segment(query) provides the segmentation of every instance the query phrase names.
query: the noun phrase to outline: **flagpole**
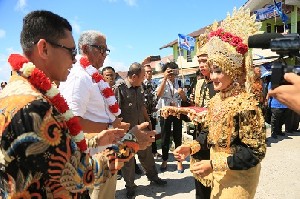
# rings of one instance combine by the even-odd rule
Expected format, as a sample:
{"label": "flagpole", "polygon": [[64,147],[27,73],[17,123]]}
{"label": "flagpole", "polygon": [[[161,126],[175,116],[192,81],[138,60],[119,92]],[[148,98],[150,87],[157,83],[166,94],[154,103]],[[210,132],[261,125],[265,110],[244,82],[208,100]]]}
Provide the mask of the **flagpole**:
{"label": "flagpole", "polygon": [[182,61],[183,57],[181,53],[181,50],[179,42],[179,36],[178,39],[178,45],[180,60],[179,59],[180,65],[179,63],[181,71],[182,81],[183,81],[181,85],[184,85],[185,83],[184,75],[183,74]]}
{"label": "flagpole", "polygon": [[182,55],[180,60],[181,64],[180,62],[181,67],[181,71],[182,81],[183,81],[181,85],[183,85],[181,86],[185,85],[185,80],[183,72],[183,68],[182,64],[183,66],[182,61],[183,57]]}

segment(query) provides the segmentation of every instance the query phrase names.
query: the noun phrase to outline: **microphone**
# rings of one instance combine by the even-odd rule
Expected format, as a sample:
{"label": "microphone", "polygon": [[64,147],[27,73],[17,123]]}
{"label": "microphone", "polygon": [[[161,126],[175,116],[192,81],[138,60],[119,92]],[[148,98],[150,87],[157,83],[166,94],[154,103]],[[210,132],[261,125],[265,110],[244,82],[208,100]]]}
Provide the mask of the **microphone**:
{"label": "microphone", "polygon": [[248,47],[251,48],[259,48],[268,49],[270,48],[270,44],[272,39],[280,38],[285,37],[282,34],[278,33],[265,33],[261,34],[257,34],[252,36],[249,36],[248,41]]}

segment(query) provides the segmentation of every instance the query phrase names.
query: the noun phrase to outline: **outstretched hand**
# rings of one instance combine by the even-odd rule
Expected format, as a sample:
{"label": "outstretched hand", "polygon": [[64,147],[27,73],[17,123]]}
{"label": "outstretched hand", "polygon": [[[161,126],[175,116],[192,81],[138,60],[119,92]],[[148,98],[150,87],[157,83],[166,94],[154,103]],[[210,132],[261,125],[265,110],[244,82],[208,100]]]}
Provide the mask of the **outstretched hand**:
{"label": "outstretched hand", "polygon": [[134,134],[136,138],[139,145],[139,149],[142,150],[146,149],[146,148],[152,144],[152,142],[155,142],[155,135],[156,133],[153,129],[152,131],[146,130],[149,124],[149,122],[143,122],[142,124],[134,126],[130,131]]}
{"label": "outstretched hand", "polygon": [[110,129],[102,131],[95,136],[97,136],[96,141],[97,139],[97,145],[99,146],[103,146],[111,144],[114,144],[121,140],[121,139],[125,134],[125,130],[123,129]]}
{"label": "outstretched hand", "polygon": [[183,161],[187,158],[186,157],[190,155],[190,147],[191,146],[187,145],[184,144],[176,148],[173,152],[175,159],[179,161]]}

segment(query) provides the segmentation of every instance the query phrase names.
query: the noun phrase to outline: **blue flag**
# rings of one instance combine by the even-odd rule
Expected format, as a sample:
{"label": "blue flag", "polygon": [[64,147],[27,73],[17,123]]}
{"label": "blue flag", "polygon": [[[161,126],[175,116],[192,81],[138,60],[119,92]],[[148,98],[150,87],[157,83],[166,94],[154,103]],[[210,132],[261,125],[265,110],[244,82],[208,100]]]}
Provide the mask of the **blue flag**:
{"label": "blue flag", "polygon": [[281,18],[282,22],[286,24],[286,23],[288,20],[289,19],[287,15],[282,12],[282,6],[279,7],[279,5],[282,5],[281,2],[277,3],[276,0],[274,0],[275,9],[277,13],[278,13]]}
{"label": "blue flag", "polygon": [[187,35],[179,34],[178,35],[178,44],[179,48],[180,48],[184,49],[188,51],[193,51],[194,49],[195,43],[195,39],[192,37]]}

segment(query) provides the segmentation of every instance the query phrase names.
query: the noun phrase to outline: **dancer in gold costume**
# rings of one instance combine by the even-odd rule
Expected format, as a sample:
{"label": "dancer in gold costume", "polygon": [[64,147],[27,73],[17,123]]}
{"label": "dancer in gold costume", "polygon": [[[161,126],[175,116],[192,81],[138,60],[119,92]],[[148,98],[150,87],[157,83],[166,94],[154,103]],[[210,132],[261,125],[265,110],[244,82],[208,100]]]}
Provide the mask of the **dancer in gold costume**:
{"label": "dancer in gold costume", "polygon": [[238,9],[240,10],[234,10],[232,16],[228,15],[222,22],[217,30],[210,32],[207,46],[208,62],[210,69],[210,77],[213,82],[215,90],[220,90],[210,101],[205,123],[207,130],[203,130],[197,139],[190,143],[178,147],[174,152],[176,159],[183,160],[188,155],[193,154],[201,150],[210,149],[210,160],[202,160],[202,165],[196,169],[190,168],[193,173],[203,177],[212,173],[213,182],[212,187],[211,198],[254,198],[261,168],[260,162],[264,158],[266,151],[265,137],[266,139],[264,120],[261,111],[255,98],[252,93],[253,73],[251,52],[248,52],[248,48],[247,43],[248,37],[258,31],[260,27],[259,23],[255,22],[255,16],[250,16],[250,10]]}

